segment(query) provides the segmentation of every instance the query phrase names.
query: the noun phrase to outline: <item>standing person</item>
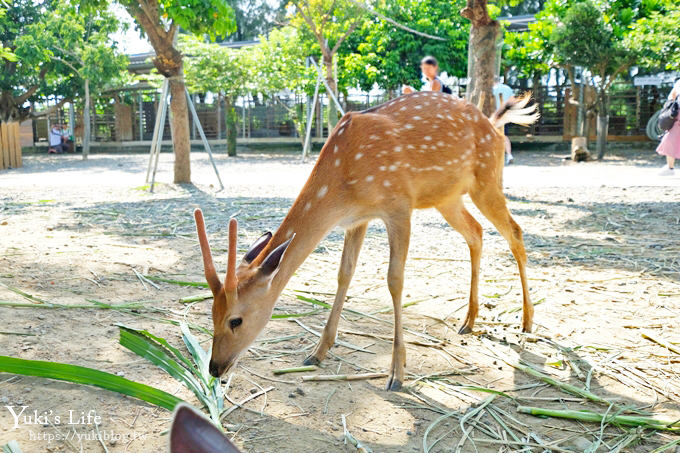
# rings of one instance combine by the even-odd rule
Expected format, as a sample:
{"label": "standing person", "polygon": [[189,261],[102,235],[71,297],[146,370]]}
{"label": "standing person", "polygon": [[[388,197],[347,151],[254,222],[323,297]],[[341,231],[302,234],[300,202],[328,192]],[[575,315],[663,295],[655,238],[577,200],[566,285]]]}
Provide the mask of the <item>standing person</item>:
{"label": "standing person", "polygon": [[62,127],[58,124],[53,124],[49,134],[49,142],[50,146],[47,153],[57,153],[59,154],[65,152],[65,147],[63,143],[65,133]]}
{"label": "standing person", "polygon": [[[677,117],[671,129],[666,132],[663,136],[660,143],[656,149],[657,153],[666,157],[666,164],[659,173],[660,176],[670,176],[674,175],[674,168],[675,160],[680,158],[680,117]],[[680,94],[680,77],[675,82],[672,90],[668,97],[669,100],[677,99]]]}
{"label": "standing person", "polygon": [[[438,62],[434,56],[426,56],[421,61],[420,68],[422,73],[426,80],[426,82],[421,91],[440,91],[448,94],[452,94],[451,89],[443,84],[441,80],[438,76],[439,70]],[[417,91],[413,87],[406,85],[403,88],[403,94],[409,94]]]}
{"label": "standing person", "polygon": [[[495,84],[492,89],[492,92],[495,98],[496,104],[496,109],[498,110],[504,102],[510,99],[514,94],[512,88],[500,81],[500,77],[496,76],[495,79]],[[503,136],[505,141],[506,164],[512,164],[514,161],[511,151],[511,143],[507,135],[507,126],[506,124]]]}

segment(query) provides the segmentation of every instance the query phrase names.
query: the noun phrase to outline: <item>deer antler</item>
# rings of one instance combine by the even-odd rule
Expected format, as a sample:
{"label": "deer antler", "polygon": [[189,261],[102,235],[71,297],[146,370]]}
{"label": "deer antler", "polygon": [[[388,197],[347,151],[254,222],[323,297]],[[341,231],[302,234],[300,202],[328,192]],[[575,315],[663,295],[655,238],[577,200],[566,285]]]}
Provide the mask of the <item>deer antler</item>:
{"label": "deer antler", "polygon": [[222,287],[222,285],[216,273],[207,236],[203,215],[201,209],[196,209],[194,212],[196,227],[203,259],[205,276],[209,286],[214,295],[218,294]]}
{"label": "deer antler", "polygon": [[236,275],[236,259],[237,237],[237,220],[233,217],[229,223],[229,243],[228,256],[227,271],[225,281],[225,290],[227,293],[236,291],[238,282]]}

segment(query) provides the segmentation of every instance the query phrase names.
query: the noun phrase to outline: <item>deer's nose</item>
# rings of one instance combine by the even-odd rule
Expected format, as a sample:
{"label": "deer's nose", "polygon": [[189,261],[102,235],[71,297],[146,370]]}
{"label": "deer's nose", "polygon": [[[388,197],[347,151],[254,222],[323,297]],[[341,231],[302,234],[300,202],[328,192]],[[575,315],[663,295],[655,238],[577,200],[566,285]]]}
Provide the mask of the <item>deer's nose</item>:
{"label": "deer's nose", "polygon": [[214,377],[220,377],[219,368],[216,362],[215,362],[211,359],[209,363],[209,373]]}

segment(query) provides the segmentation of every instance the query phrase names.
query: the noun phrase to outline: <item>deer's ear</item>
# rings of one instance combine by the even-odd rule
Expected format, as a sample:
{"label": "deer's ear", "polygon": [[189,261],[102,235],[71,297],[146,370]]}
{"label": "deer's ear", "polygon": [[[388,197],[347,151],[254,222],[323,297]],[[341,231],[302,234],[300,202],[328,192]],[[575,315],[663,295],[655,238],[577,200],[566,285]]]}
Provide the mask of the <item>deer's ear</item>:
{"label": "deer's ear", "polygon": [[187,452],[200,453],[225,452],[226,453],[239,453],[239,451],[212,423],[189,406],[185,404],[180,404],[175,412],[170,433],[170,453],[183,453]]}
{"label": "deer's ear", "polygon": [[259,255],[269,242],[272,237],[272,232],[267,232],[264,234],[253,243],[248,251],[245,255],[243,259],[245,263],[249,264]]}
{"label": "deer's ear", "polygon": [[291,238],[277,247],[265,258],[260,267],[260,271],[265,275],[270,275],[278,268],[283,257],[287,249],[295,236],[294,234]]}

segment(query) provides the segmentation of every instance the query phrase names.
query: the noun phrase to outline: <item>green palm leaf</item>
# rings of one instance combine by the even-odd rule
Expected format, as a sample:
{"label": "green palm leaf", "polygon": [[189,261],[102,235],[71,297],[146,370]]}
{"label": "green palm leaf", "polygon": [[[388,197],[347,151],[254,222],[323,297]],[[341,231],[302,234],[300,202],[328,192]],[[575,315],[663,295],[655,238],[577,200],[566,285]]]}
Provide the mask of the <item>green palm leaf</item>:
{"label": "green palm leaf", "polygon": [[4,356],[0,356],[0,372],[61,380],[81,384],[95,386],[140,399],[172,411],[177,404],[184,401],[179,398],[164,391],[105,372],[81,366],[46,361],[28,360]]}

